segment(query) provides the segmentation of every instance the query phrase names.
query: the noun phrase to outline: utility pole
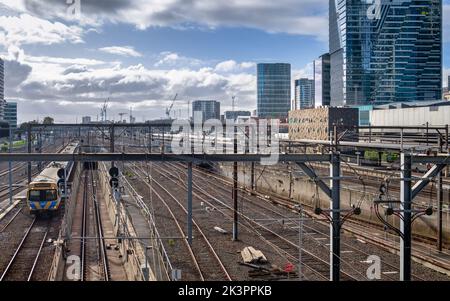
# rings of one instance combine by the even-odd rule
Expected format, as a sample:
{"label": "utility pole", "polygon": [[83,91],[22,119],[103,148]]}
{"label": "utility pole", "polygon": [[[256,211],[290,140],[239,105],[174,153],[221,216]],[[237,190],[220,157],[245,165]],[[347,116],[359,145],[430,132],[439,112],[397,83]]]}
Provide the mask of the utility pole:
{"label": "utility pole", "polygon": [[299,262],[298,269],[299,280],[303,279],[302,278],[302,252],[303,232],[303,208],[301,204],[295,206],[299,213],[299,249],[298,247],[299,254],[298,258]]}
{"label": "utility pole", "polygon": [[[13,162],[9,161],[9,201],[11,206],[13,202],[13,198],[12,183],[13,185],[12,178],[12,163]],[[12,132],[11,125],[9,125],[9,153],[13,152],[12,151],[13,145],[12,136]]]}
{"label": "utility pole", "polygon": [[411,207],[412,201],[411,176],[412,159],[410,154],[401,153],[401,176],[400,193],[401,209],[400,230],[403,236],[400,242],[400,281],[411,281],[411,230],[412,216],[411,212],[412,206]]}
{"label": "utility pole", "polygon": [[438,176],[437,177],[437,189],[438,221],[438,227],[437,248],[439,252],[442,252],[443,246],[443,211],[442,213],[443,207],[443,185],[442,172],[439,172]]}
{"label": "utility pole", "polygon": [[188,227],[188,241],[189,245],[192,245],[193,240],[192,233],[192,227],[193,223],[192,218],[193,220],[192,211],[192,182],[193,178],[192,174],[193,170],[192,171],[193,166],[192,162],[189,162],[188,165],[188,219],[187,223]]}
{"label": "utility pole", "polygon": [[[115,137],[115,131],[114,122],[111,126],[110,131],[110,152],[113,153],[115,152],[115,141],[114,143]],[[112,162],[111,165],[111,167],[114,167],[114,162]]]}
{"label": "utility pole", "polygon": [[[233,241],[239,240],[238,239],[238,163],[234,161],[233,166],[233,191],[232,193],[234,206],[233,217]],[[234,126],[234,152],[236,155],[237,151],[237,128],[235,124]]]}
{"label": "utility pole", "polygon": [[331,179],[330,181],[332,197],[331,202],[331,214],[332,222],[330,228],[330,238],[331,242],[330,251],[331,251],[330,256],[330,281],[340,281],[340,225],[341,221],[340,216],[340,176],[341,172],[340,165],[340,154],[336,153],[332,153],[332,161],[330,165],[331,173]]}
{"label": "utility pole", "polygon": [[[32,152],[32,127],[30,123],[27,126],[27,150],[30,155]],[[31,171],[32,167],[31,162],[28,162],[27,170],[28,176],[28,184],[31,183]]]}

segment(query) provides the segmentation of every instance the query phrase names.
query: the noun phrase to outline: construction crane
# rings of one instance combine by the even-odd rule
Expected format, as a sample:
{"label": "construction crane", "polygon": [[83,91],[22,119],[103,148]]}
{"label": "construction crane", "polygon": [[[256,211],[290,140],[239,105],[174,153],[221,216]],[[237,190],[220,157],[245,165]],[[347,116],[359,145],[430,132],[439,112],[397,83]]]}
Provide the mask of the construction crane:
{"label": "construction crane", "polygon": [[102,122],[107,122],[107,111],[109,100],[109,99],[110,98],[106,99],[102,107],[101,108],[101,118]]}
{"label": "construction crane", "polygon": [[123,123],[124,121],[123,116],[128,115],[128,113],[118,113],[118,114],[120,117],[119,123]]}
{"label": "construction crane", "polygon": [[174,105],[175,102],[178,96],[178,92],[173,99],[171,105],[167,108],[166,109],[166,115],[169,120],[170,118],[170,114]]}

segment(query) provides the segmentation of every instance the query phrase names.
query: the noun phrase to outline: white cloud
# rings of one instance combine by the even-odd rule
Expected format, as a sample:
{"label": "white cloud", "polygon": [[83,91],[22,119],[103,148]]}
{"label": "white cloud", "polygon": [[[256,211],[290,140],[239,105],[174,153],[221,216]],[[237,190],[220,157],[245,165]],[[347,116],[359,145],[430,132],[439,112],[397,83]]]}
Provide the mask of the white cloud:
{"label": "white cloud", "polygon": [[75,26],[68,26],[59,22],[52,22],[26,14],[22,14],[19,16],[0,16],[0,45],[3,45],[7,48],[12,45],[19,46],[27,44],[40,44],[49,45],[67,42],[74,43],[83,43],[82,35],[83,31],[81,27]]}
{"label": "white cloud", "polygon": [[[92,115],[107,97],[111,99],[111,113],[120,112],[132,106],[136,107],[136,115],[149,119],[164,115],[164,111],[175,93],[179,94],[179,100],[173,110],[187,112],[187,101],[201,98],[216,99],[222,102],[225,110],[230,102],[231,96],[237,96],[239,106],[245,109],[254,109],[255,103],[256,78],[254,74],[250,74],[238,69],[233,72],[219,72],[211,67],[161,68],[149,69],[140,64],[124,67],[115,62],[107,62],[83,58],[76,59],[40,56],[32,56],[23,54],[21,73],[18,72],[16,88],[8,90],[8,99],[15,100],[24,105],[32,106],[33,110],[23,110],[25,118],[35,118],[31,114],[50,114],[54,115],[67,114],[68,109],[74,116],[78,114]],[[184,56],[165,53],[166,66],[170,57],[175,61],[183,60]],[[237,66],[249,66],[252,64],[235,62]]]}
{"label": "white cloud", "polygon": [[307,78],[312,79],[314,75],[313,67],[314,67],[312,62],[310,62],[301,69],[296,70],[292,70],[292,79],[294,80],[302,78]]}
{"label": "white cloud", "polygon": [[[244,0],[215,1],[207,0],[137,0],[133,1],[111,0],[82,0],[81,5],[82,12],[80,21],[82,25],[88,24],[97,26],[107,22],[132,24],[140,29],[165,26],[177,28],[189,28],[193,26],[199,26],[209,28],[224,27],[244,27],[258,29],[273,33],[280,33],[298,34],[312,36],[325,40],[328,35],[328,25],[328,0],[280,0],[276,1]],[[67,6],[63,0],[19,0],[15,1],[7,0],[5,4],[20,11],[26,10],[47,18],[64,18],[73,22],[72,16],[67,15]]]}
{"label": "white cloud", "polygon": [[218,63],[214,69],[218,72],[231,72],[246,69],[255,68],[256,64],[252,62],[248,62],[238,63],[236,61],[232,60],[229,60]]}
{"label": "white cloud", "polygon": [[84,58],[64,58],[60,57],[38,56],[31,56],[27,55],[26,54],[25,59],[27,62],[36,63],[59,64],[57,65],[71,65],[75,64],[82,65],[93,65],[91,66],[106,64],[106,62],[104,61],[92,59]]}
{"label": "white cloud", "polygon": [[137,51],[131,46],[111,46],[109,47],[105,47],[98,49],[101,51],[107,53],[121,56],[132,57],[142,57],[142,54]]}
{"label": "white cloud", "polygon": [[158,68],[163,68],[167,69],[178,67],[182,68],[191,67],[199,67],[205,64],[200,60],[179,55],[178,53],[166,51],[167,52],[161,52],[159,55],[159,60],[153,65]]}
{"label": "white cloud", "polygon": [[449,43],[450,41],[450,4],[446,4],[444,5],[443,6],[443,42],[445,43]]}
{"label": "white cloud", "polygon": [[[280,0],[276,1],[262,0],[234,0],[222,1],[200,0],[136,0],[132,1],[116,0],[82,0],[82,11],[80,25],[100,26],[106,22],[131,24],[140,29],[146,29],[152,27],[162,27],[167,26],[181,29],[196,26],[209,28],[226,27],[243,27],[259,29],[272,33],[283,33],[304,35],[316,37],[322,41],[327,41],[328,35],[328,14],[329,0]],[[18,12],[31,12],[46,19],[57,18],[73,21],[72,17],[67,14],[67,4],[62,0],[1,0],[4,5]],[[450,42],[450,6],[448,2],[443,5],[444,23],[444,42]]]}

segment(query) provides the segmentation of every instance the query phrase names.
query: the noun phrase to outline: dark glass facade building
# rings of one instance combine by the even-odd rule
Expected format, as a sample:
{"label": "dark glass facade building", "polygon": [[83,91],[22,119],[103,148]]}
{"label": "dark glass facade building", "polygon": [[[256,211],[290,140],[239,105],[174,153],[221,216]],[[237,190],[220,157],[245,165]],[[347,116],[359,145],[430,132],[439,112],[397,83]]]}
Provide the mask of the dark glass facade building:
{"label": "dark glass facade building", "polygon": [[202,115],[202,122],[204,122],[211,119],[216,119],[220,120],[220,102],[213,100],[197,100],[192,103],[192,110],[193,114],[192,119],[194,119],[194,116],[195,112],[200,112]]}
{"label": "dark glass facade building", "polygon": [[295,97],[296,107],[297,109],[301,109],[314,108],[314,101],[315,93],[314,80],[311,80],[306,78],[302,78],[298,80],[295,80]]}
{"label": "dark glass facade building", "polygon": [[239,116],[240,117],[249,117],[251,116],[251,112],[249,111],[226,111],[224,115],[225,119],[230,120],[237,120]]}
{"label": "dark glass facade building", "polygon": [[4,62],[0,57],[0,101],[4,100]]}
{"label": "dark glass facade building", "polygon": [[357,0],[330,0],[330,32],[329,37],[331,61],[331,106],[352,105],[382,104],[394,102],[407,102],[437,100],[441,98],[442,78],[441,48],[442,44],[442,0],[381,0],[377,1]]}
{"label": "dark glass facade building", "polygon": [[291,65],[283,63],[265,63],[257,65],[257,113],[259,118],[268,118],[287,119],[291,106]]}
{"label": "dark glass facade building", "polygon": [[323,55],[318,59],[314,61],[314,88],[315,94],[314,99],[315,107],[329,106],[331,98],[331,86],[330,80],[331,82],[330,67],[330,56],[328,53]]}
{"label": "dark glass facade building", "polygon": [[5,80],[4,62],[0,57],[0,120],[4,120],[5,116],[4,117],[5,112],[5,108],[6,104],[4,94],[5,84]]}
{"label": "dark glass facade building", "polygon": [[16,129],[17,127],[17,103],[15,102],[7,102],[5,106],[4,115],[4,121],[8,122],[11,128]]}

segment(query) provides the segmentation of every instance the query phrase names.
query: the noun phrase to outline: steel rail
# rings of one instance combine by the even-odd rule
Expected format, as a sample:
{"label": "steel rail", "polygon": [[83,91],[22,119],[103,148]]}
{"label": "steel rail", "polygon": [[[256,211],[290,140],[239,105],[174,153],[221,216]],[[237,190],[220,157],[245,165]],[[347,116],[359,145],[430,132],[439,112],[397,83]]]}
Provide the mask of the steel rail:
{"label": "steel rail", "polygon": [[27,229],[18,247],[17,247],[13,256],[9,262],[2,275],[0,278],[0,282],[4,280],[9,272],[11,267],[14,263],[24,244],[28,236],[35,224],[37,220],[37,217],[35,217],[32,222],[30,226]]}
{"label": "steel rail", "polygon": [[97,200],[96,194],[95,183],[93,175],[93,171],[91,171],[91,181],[93,193],[93,202],[95,214],[97,234],[98,234],[99,251],[101,256],[102,264],[102,268],[105,280],[106,281],[110,281],[111,279],[109,264],[106,246],[104,237],[102,221],[100,211]]}
{"label": "steel rail", "polygon": [[85,171],[83,184],[84,186],[83,194],[82,207],[82,212],[81,231],[81,235],[82,239],[80,241],[80,281],[85,281],[86,265],[85,261],[86,259],[86,241],[83,237],[87,236],[87,227],[87,183],[86,172]]}
{"label": "steel rail", "polygon": [[[184,231],[181,226],[178,220],[168,204],[167,203],[161,196],[151,185],[144,181],[142,181],[146,186],[150,188],[153,193],[158,197],[166,208],[174,221],[179,231],[183,237],[186,237]],[[205,281],[205,278],[197,260],[191,246],[188,243],[186,239],[182,239],[187,248],[189,252],[191,258],[201,279],[201,281]],[[133,166],[135,167],[131,168],[138,175],[141,171],[137,169],[139,167]],[[146,178],[145,174],[144,173],[144,178]]]}
{"label": "steel rail", "polygon": [[[239,213],[245,220],[259,227],[273,235],[288,244],[298,249],[298,245],[292,242],[284,237],[258,222],[253,220],[245,214]],[[198,190],[203,194],[214,200],[220,204],[227,209],[232,211],[235,210],[231,207],[207,192],[202,188],[196,185],[197,190]],[[329,263],[314,254],[306,249],[302,248],[302,252],[318,261],[322,264],[329,266]],[[357,280],[353,276],[341,271],[341,273],[350,279]],[[322,276],[328,280],[328,275],[324,275],[319,271]],[[202,198],[204,202],[209,203],[207,204],[213,205],[204,198]],[[260,236],[263,240],[269,241],[267,238]],[[291,254],[293,260],[299,260],[292,256]],[[223,211],[216,207],[219,212]],[[158,172],[162,175],[164,173]],[[314,269],[313,266],[309,268]],[[224,213],[224,215],[229,216]]]}
{"label": "steel rail", "polygon": [[22,210],[24,208],[20,208],[8,222],[0,231],[0,233],[4,232],[8,227],[15,219]]}
{"label": "steel rail", "polygon": [[44,236],[42,240],[36,257],[33,263],[32,268],[27,279],[27,281],[31,281],[31,278],[37,265],[37,263],[38,261],[42,250],[48,234],[48,231],[46,231]]}
{"label": "steel rail", "polygon": [[[194,219],[193,223],[199,232],[201,236],[206,243],[210,251],[216,260],[224,274],[227,279],[231,282],[232,278],[215,250],[208,239]],[[154,182],[174,200],[186,214],[188,213],[185,207],[178,201],[176,197],[172,194],[156,180],[152,177]],[[138,166],[137,168],[143,172]]]}

